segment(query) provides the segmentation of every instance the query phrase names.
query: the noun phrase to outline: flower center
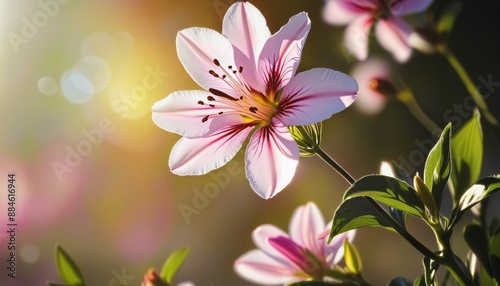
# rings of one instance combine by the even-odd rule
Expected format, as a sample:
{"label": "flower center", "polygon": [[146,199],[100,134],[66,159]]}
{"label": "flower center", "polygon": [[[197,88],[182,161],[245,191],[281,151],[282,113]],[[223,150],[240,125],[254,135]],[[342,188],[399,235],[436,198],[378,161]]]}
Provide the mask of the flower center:
{"label": "flower center", "polygon": [[[267,97],[249,86],[242,75],[243,71],[243,66],[236,67],[229,65],[225,67],[220,64],[219,60],[213,59],[214,69],[207,72],[214,77],[224,82],[230,89],[234,91],[234,96],[218,89],[210,88],[208,90],[212,95],[207,96],[207,102],[200,100],[198,104],[203,105],[207,105],[217,110],[217,111],[202,118],[202,122],[206,122],[209,118],[222,115],[237,114],[244,117],[247,121],[257,125],[269,125],[277,109],[277,103],[272,101]],[[218,106],[218,102],[223,103]]]}
{"label": "flower center", "polygon": [[298,267],[307,275],[314,278],[322,279],[324,274],[324,268],[320,260],[311,252],[305,248],[299,245],[290,239],[282,236],[271,238],[268,239],[268,243],[274,248],[290,260],[294,264]]}
{"label": "flower center", "polygon": [[391,12],[394,8],[395,6],[399,5],[400,0],[396,0],[391,2],[390,0],[379,0],[379,4],[377,8],[373,9],[371,13],[373,19],[377,20],[381,19],[382,20],[386,20],[390,18],[392,14]]}

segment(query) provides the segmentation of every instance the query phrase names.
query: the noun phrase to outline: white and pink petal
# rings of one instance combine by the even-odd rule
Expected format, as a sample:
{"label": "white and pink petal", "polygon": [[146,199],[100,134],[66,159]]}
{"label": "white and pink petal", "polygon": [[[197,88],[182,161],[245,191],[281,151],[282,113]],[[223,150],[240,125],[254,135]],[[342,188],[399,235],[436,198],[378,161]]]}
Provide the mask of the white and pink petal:
{"label": "white and pink petal", "polygon": [[342,0],[327,0],[323,9],[323,19],[328,23],[335,25],[344,25],[348,24],[353,21],[358,17],[362,15],[369,14],[372,10],[376,8],[378,4],[373,1],[364,1]]}
{"label": "white and pink petal", "polygon": [[295,173],[299,157],[299,149],[297,144],[292,137],[287,127],[280,123],[274,120],[269,126],[259,128],[252,136],[248,145],[245,156],[246,166],[246,175],[253,190],[264,199],[268,199],[274,196],[286,187],[291,181]]}
{"label": "white and pink petal", "polygon": [[368,52],[369,36],[372,25],[373,27],[374,20],[370,14],[366,14],[357,18],[346,28],[344,35],[344,44],[348,51],[353,55],[359,60],[364,60],[368,57]]}
{"label": "white and pink petal", "polygon": [[282,123],[288,126],[305,125],[316,123],[329,118],[334,114],[343,110],[353,103],[356,98],[358,87],[357,83],[352,77],[340,72],[325,68],[316,68],[297,74],[284,89],[280,100],[278,113],[275,115]]}
{"label": "white and pink petal", "polygon": [[[332,266],[336,264],[341,261],[344,256],[344,240],[346,239],[350,242],[352,242],[356,234],[356,230],[352,230],[336,235],[332,240],[325,248],[325,256],[329,265]],[[324,238],[326,244],[327,238]],[[330,223],[327,225],[331,225],[331,221]]]}
{"label": "white and pink petal", "polygon": [[238,258],[234,264],[234,269],[237,274],[250,281],[262,285],[271,285],[286,284],[300,280],[295,276],[296,270],[288,267],[275,260],[260,250],[251,250]]}
{"label": "white and pink petal", "polygon": [[382,47],[391,52],[395,59],[399,62],[406,62],[410,57],[412,53],[412,49],[409,44],[408,39],[411,32],[411,28],[401,19],[397,17],[392,17],[386,20],[381,20],[377,22],[375,29],[375,33],[378,41]]}
{"label": "white and pink petal", "polygon": [[269,243],[269,239],[279,237],[288,237],[288,234],[279,228],[273,225],[269,224],[265,224],[258,227],[252,232],[252,238],[255,245],[261,250],[269,256],[283,264],[293,268],[293,264],[284,257],[282,253],[277,250]]}
{"label": "white and pink petal", "polygon": [[248,2],[237,2],[230,7],[226,13],[223,20],[222,34],[227,37],[234,47],[235,62],[238,66],[242,66],[244,71],[245,79],[251,86],[255,86],[260,79],[257,76],[257,61],[265,43],[271,35],[271,33],[267,25],[266,20],[262,14],[255,6]]}
{"label": "white and pink petal", "polygon": [[266,95],[269,91],[276,92],[288,83],[290,79],[294,76],[299,64],[303,47],[311,26],[311,22],[306,12],[302,12],[294,16],[277,32],[268,39],[263,48],[259,58],[258,67],[258,72],[261,79],[265,84],[260,87],[259,91]]}
{"label": "white and pink petal", "polygon": [[178,57],[186,71],[199,86],[206,90],[213,88],[236,97],[237,94],[222,78],[225,72],[232,74],[226,67],[231,66],[236,67],[234,60],[233,46],[228,39],[218,32],[207,28],[188,28],[179,32],[176,39],[176,45]]}
{"label": "white and pink petal", "polygon": [[194,90],[192,91],[180,91],[174,92],[165,98],[155,103],[152,108],[152,119],[156,125],[165,130],[183,136],[192,138],[205,136],[225,127],[244,123],[242,116],[219,116],[219,112],[229,112],[233,110],[222,101],[212,101],[213,95],[208,92],[200,90]]}
{"label": "white and pink petal", "polygon": [[306,205],[298,207],[293,214],[290,222],[289,229],[291,239],[320,257],[322,257],[324,253],[324,241],[318,239],[318,235],[324,230],[325,222],[322,214],[318,207],[313,202],[308,202]]}
{"label": "white and pink petal", "polygon": [[222,128],[209,136],[196,138],[189,138],[183,137],[176,143],[172,149],[169,161],[169,165],[172,173],[179,175],[202,175],[221,167],[234,157],[251,131],[253,126],[241,124]]}
{"label": "white and pink petal", "polygon": [[404,15],[408,14],[421,12],[427,9],[433,1],[434,0],[392,0],[390,4],[391,5],[390,9],[392,14],[398,16]]}

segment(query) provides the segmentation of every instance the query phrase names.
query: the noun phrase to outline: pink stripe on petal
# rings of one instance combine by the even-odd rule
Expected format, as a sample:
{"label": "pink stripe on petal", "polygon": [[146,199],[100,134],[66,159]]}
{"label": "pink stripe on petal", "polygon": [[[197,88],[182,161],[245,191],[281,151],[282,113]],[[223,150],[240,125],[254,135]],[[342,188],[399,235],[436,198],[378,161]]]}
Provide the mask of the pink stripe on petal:
{"label": "pink stripe on petal", "polygon": [[300,269],[304,269],[307,265],[306,265],[309,260],[305,253],[305,249],[299,245],[289,238],[282,236],[278,236],[280,237],[269,238],[268,241],[270,245]]}
{"label": "pink stripe on petal", "polygon": [[220,129],[220,130],[210,136],[191,139],[184,137],[177,142],[172,149],[169,161],[170,168],[173,173],[179,175],[202,175],[207,173],[224,165],[236,155],[253,127],[248,125],[237,125]]}
{"label": "pink stripe on petal", "polygon": [[246,160],[246,174],[252,188],[258,195],[265,199],[269,199],[281,191],[289,184],[293,177],[298,163],[299,155],[299,150],[297,144],[292,137],[286,126],[280,123],[273,122],[270,126],[260,128],[253,134],[248,145],[245,156]]}
{"label": "pink stripe on petal", "polygon": [[310,70],[297,74],[284,89],[281,98],[279,105],[279,110],[276,116],[282,123],[288,126],[305,125],[316,123],[329,118],[334,114],[343,110],[353,103],[356,97],[358,86],[355,80],[351,77],[340,72],[324,68],[315,68]]}
{"label": "pink stripe on petal", "polygon": [[290,18],[289,22],[283,26],[280,30],[270,37],[265,44],[259,58],[258,67],[259,74],[265,84],[260,91],[265,94],[272,92],[276,92],[284,86],[294,76],[301,57],[301,53],[306,39],[310,29],[311,23],[306,13],[302,12]]}
{"label": "pink stripe on petal", "polygon": [[344,43],[347,50],[359,60],[365,60],[368,55],[368,48],[369,36],[370,30],[373,24],[373,20],[371,15],[367,14],[359,17],[350,24],[346,29],[344,35]]}
{"label": "pink stripe on petal", "polygon": [[152,118],[156,125],[167,131],[176,133],[180,135],[193,138],[207,135],[212,133],[222,127],[244,123],[242,116],[219,116],[211,117],[204,121],[204,118],[208,115],[218,114],[218,113],[232,110],[222,102],[216,102],[216,107],[212,107],[209,105],[215,102],[207,100],[207,97],[212,95],[210,92],[194,90],[196,91],[178,91],[171,94],[162,100],[155,103],[152,108],[153,113]]}
{"label": "pink stripe on petal", "polygon": [[404,21],[396,17],[392,17],[387,20],[382,20],[377,23],[375,31],[377,39],[381,46],[387,50],[391,52],[395,59],[399,62],[406,62],[410,58],[412,51],[411,47],[409,46],[408,39],[411,29]]}
{"label": "pink stripe on petal", "polygon": [[225,35],[234,46],[235,50],[235,60],[237,65],[244,67],[245,80],[252,86],[257,86],[260,79],[257,76],[257,60],[266,41],[272,35],[267,25],[266,20],[260,11],[253,5],[248,2],[238,2],[231,6],[226,13],[223,20],[222,34]]}
{"label": "pink stripe on petal", "polygon": [[269,238],[278,237],[280,236],[287,237],[289,236],[284,231],[277,227],[273,225],[269,224],[265,224],[258,227],[252,232],[252,238],[256,246],[268,255],[272,257],[276,260],[281,262],[282,264],[292,266],[288,261],[284,259],[283,255],[269,244]]}
{"label": "pink stripe on petal", "polygon": [[235,262],[234,265],[235,272],[244,278],[254,283],[262,285],[276,285],[280,284],[283,285],[302,280],[295,276],[297,269],[287,267],[276,261],[259,250],[252,250],[240,256]]}
{"label": "pink stripe on petal", "polygon": [[322,214],[316,204],[310,202],[305,205],[297,208],[294,213],[291,219],[289,229],[291,239],[295,241],[315,254],[319,257],[323,257],[324,253],[324,241],[318,240],[317,235],[323,231],[325,226],[325,222]]}

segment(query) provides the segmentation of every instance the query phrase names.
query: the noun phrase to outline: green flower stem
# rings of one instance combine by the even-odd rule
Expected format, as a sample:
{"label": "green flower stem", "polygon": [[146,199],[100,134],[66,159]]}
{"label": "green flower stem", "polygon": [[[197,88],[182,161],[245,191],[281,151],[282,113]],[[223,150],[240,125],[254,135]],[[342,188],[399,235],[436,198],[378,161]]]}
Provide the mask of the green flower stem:
{"label": "green flower stem", "polygon": [[425,128],[429,130],[431,134],[435,135],[437,138],[441,134],[442,130],[435,122],[430,119],[424,111],[423,111],[410,90],[406,88],[400,91],[397,96],[397,99],[404,103],[412,114]]}
{"label": "green flower stem", "polygon": [[361,286],[372,286],[372,285],[364,280],[361,275],[355,275],[347,273],[339,269],[329,269],[325,272],[325,276],[330,277],[336,280],[341,281],[345,283],[353,283],[357,284]]}
{"label": "green flower stem", "polygon": [[[369,197],[364,197],[374,208],[394,229],[398,233],[417,249],[420,252],[425,256],[445,266],[449,271],[461,285],[474,285],[472,278],[466,273],[462,269],[457,262],[450,245],[449,240],[439,223],[430,223],[430,225],[434,231],[441,251],[439,255],[430,250],[415,238],[402,226],[379,205],[376,201]],[[318,146],[315,146],[315,150],[317,155],[330,166],[334,169],[347,181],[352,185],[355,183],[355,179],[333,159]]]}
{"label": "green flower stem", "polygon": [[[397,232],[402,236],[419,251],[424,255],[434,260],[438,258],[437,255],[422,244],[416,239],[402,226],[390,215],[373,199],[369,197],[364,197],[375,209],[394,229]],[[330,166],[334,169],[347,181],[352,185],[356,180],[335,161],[318,146],[315,146],[315,150],[317,155],[322,159]]]}
{"label": "green flower stem", "polygon": [[462,81],[471,96],[477,105],[481,113],[484,117],[494,128],[497,134],[500,135],[500,126],[497,119],[490,112],[486,103],[482,97],[481,94],[467,72],[460,62],[452,52],[447,46],[443,45],[438,48],[438,50],[448,61]]}
{"label": "green flower stem", "polygon": [[357,181],[344,169],[334,160],[327,154],[322,150],[320,146],[316,146],[315,151],[318,156],[330,166],[335,170],[348,182],[352,185]]}
{"label": "green flower stem", "polygon": [[461,285],[475,285],[474,280],[466,269],[462,269],[456,259],[458,259],[454,254],[452,250],[449,238],[451,236],[446,232],[444,232],[440,224],[431,225],[431,226],[436,236],[436,239],[439,245],[440,250],[439,259],[432,259],[442,265],[446,267],[449,272]]}

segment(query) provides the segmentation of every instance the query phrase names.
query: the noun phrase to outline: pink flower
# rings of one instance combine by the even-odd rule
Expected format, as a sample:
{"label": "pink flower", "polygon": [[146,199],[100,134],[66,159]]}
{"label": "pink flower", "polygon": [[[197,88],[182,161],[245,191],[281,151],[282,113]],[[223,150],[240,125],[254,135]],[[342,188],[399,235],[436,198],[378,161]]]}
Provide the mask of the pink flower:
{"label": "pink flower", "polygon": [[343,243],[345,239],[352,241],[356,231],[349,231],[334,237],[330,244],[326,244],[329,231],[322,215],[315,203],[310,202],[297,208],[292,217],[289,228],[290,236],[274,225],[263,225],[254,230],[253,235],[254,242],[260,249],[251,250],[238,258],[234,265],[235,271],[244,278],[252,282],[263,285],[271,285],[286,284],[308,279],[323,280],[326,270],[330,269],[342,259],[344,254]]}
{"label": "pink flower", "polygon": [[342,73],[327,68],[315,68],[295,75],[303,47],[311,25],[307,14],[303,12],[294,16],[279,31],[272,35],[263,16],[258,9],[248,2],[237,2],[229,8],[223,20],[222,34],[207,28],[189,28],[179,32],[176,40],[179,59],[188,73],[205,90],[177,91],[153,105],[153,120],[160,128],[184,136],[174,146],[168,162],[172,172],[179,175],[202,175],[222,166],[232,159],[241,148],[246,139],[250,137],[245,156],[247,176],[254,191],[263,198],[271,198],[287,186],[293,177],[299,159],[299,149],[286,126],[306,125],[319,122],[344,109],[356,99],[357,85],[354,79]]}
{"label": "pink flower", "polygon": [[359,63],[354,66],[351,72],[351,76],[355,78],[359,85],[359,89],[358,96],[354,105],[362,112],[368,115],[374,115],[380,113],[383,109],[388,98],[396,96],[396,90],[392,84],[391,73],[391,68],[387,62],[379,58],[371,58],[367,60]]}
{"label": "pink flower", "polygon": [[323,17],[326,22],[335,25],[349,25],[346,30],[344,36],[345,45],[350,52],[360,60],[366,60],[368,53],[368,37],[372,26],[375,25],[375,36],[382,47],[391,52],[396,60],[400,62],[406,62],[410,57],[412,51],[408,41],[411,29],[399,16],[423,11],[431,4],[432,0],[328,0],[323,11]]}

